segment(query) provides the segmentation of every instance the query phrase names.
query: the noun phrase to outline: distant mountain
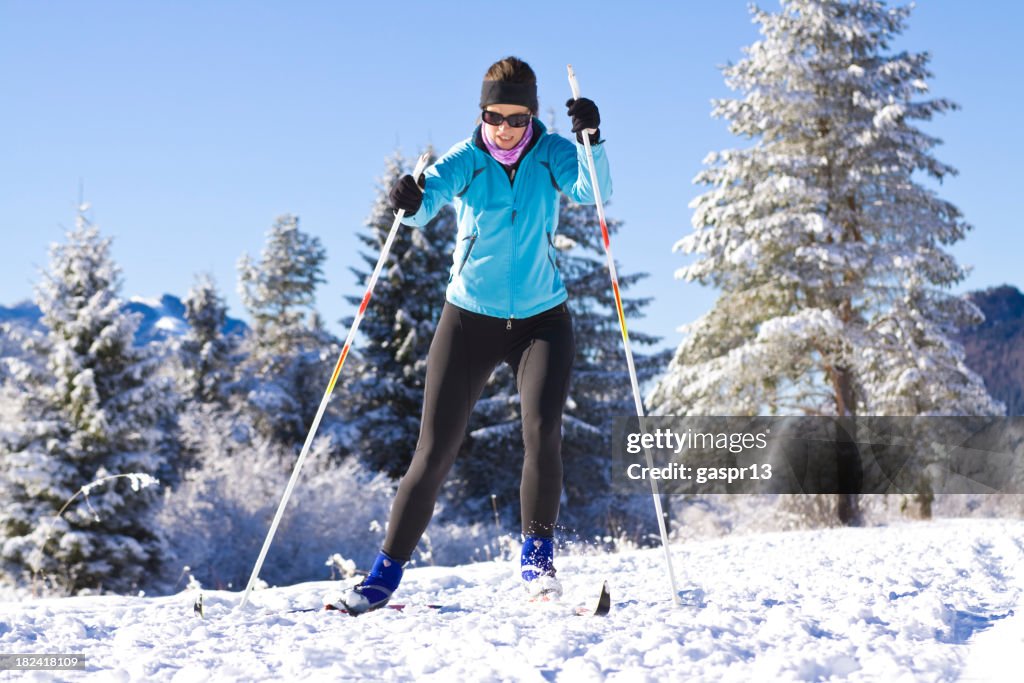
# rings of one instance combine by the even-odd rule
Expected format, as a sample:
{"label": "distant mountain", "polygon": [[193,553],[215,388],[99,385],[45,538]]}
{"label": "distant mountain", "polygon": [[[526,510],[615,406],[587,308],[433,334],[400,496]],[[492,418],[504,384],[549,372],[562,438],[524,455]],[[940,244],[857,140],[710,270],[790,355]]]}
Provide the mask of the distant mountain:
{"label": "distant mountain", "polygon": [[38,307],[30,301],[23,301],[11,307],[0,306],[0,323],[10,322],[20,324],[31,327],[37,325],[41,317],[41,313]]}
{"label": "distant mountain", "polygon": [[[139,327],[136,333],[136,343],[143,344],[153,341],[162,340],[183,335],[187,330],[188,326],[185,320],[185,306],[177,296],[166,294],[158,299],[149,299],[141,297],[132,297],[123,307],[124,311],[138,314],[141,318]],[[10,307],[0,306],[0,323],[8,322],[29,327],[41,326],[41,312],[34,303],[26,301]],[[228,317],[222,330],[226,334],[242,334],[247,328],[245,322]]]}
{"label": "distant mountain", "polygon": [[[185,319],[185,307],[182,301],[176,296],[165,294],[158,300],[139,297],[132,297],[124,308],[141,316],[141,321],[136,336],[137,341],[145,341],[180,336],[187,331],[188,325]],[[242,334],[248,328],[243,321],[227,317],[222,332],[226,334]]]}
{"label": "distant mountain", "polygon": [[991,395],[1006,404],[1008,415],[1024,416],[1024,295],[1016,287],[1005,285],[981,291],[969,293],[968,298],[983,311],[986,321],[977,327],[963,331],[960,340],[965,349],[967,365],[982,376]]}

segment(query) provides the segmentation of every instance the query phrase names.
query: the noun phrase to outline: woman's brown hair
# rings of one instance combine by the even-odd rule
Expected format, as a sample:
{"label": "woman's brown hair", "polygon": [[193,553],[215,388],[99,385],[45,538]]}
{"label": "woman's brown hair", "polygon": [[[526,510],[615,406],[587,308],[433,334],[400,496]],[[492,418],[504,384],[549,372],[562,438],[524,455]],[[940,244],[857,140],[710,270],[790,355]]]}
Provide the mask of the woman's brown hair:
{"label": "woman's brown hair", "polygon": [[536,84],[536,77],[534,71],[525,61],[513,56],[508,56],[491,65],[484,76],[484,80],[531,84]]}

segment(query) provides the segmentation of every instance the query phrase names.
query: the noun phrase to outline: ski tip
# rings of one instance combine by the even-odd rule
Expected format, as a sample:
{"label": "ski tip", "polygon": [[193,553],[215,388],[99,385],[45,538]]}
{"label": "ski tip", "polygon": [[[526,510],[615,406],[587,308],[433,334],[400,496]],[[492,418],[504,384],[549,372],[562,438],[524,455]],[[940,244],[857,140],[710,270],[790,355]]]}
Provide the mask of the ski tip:
{"label": "ski tip", "polygon": [[193,609],[194,615],[204,619],[205,615],[205,610],[203,600],[203,596],[200,592],[193,605]]}
{"label": "ski tip", "polygon": [[610,590],[607,581],[604,581],[599,599],[598,604],[594,611],[594,616],[605,616],[610,613],[611,605],[611,601]]}
{"label": "ski tip", "polygon": [[602,585],[600,594],[596,604],[592,606],[582,606],[576,608],[575,614],[579,616],[606,616],[610,613],[611,605],[611,601],[610,590],[606,580]]}

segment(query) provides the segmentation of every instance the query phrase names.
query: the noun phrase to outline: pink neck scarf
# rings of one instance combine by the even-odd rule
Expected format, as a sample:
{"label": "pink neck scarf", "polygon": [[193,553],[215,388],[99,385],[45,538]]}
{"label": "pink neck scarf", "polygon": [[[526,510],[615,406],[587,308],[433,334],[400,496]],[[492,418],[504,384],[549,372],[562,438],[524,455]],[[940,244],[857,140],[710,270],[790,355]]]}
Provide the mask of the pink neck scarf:
{"label": "pink neck scarf", "polygon": [[508,150],[502,149],[490,139],[486,129],[487,124],[481,122],[481,136],[488,151],[499,163],[508,166],[516,163],[532,139],[533,133],[532,117],[530,122],[526,127],[525,133],[519,143],[514,147]]}

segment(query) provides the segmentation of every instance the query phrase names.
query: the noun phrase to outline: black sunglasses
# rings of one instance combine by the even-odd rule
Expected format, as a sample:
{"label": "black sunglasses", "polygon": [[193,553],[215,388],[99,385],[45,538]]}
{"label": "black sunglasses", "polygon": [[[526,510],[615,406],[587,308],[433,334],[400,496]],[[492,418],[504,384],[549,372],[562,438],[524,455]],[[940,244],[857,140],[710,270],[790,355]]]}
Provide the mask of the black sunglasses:
{"label": "black sunglasses", "polygon": [[482,120],[489,125],[499,126],[503,123],[507,123],[511,128],[522,128],[527,126],[530,122],[532,118],[532,114],[528,113],[520,113],[504,116],[497,112],[486,110],[482,110]]}

